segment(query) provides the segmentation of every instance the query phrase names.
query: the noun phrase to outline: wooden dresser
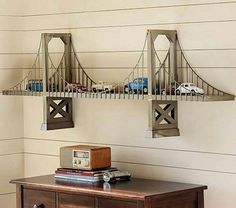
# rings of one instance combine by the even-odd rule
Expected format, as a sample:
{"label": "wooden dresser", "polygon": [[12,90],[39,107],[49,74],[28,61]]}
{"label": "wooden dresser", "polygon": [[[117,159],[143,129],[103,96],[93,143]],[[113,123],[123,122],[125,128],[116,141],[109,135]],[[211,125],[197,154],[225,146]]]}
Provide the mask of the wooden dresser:
{"label": "wooden dresser", "polygon": [[16,184],[17,196],[17,208],[204,208],[204,200],[203,193],[207,186],[171,182],[132,178],[130,181],[117,183],[111,185],[102,183],[97,184],[79,183],[55,180],[53,175],[43,176],[14,180],[10,182]]}

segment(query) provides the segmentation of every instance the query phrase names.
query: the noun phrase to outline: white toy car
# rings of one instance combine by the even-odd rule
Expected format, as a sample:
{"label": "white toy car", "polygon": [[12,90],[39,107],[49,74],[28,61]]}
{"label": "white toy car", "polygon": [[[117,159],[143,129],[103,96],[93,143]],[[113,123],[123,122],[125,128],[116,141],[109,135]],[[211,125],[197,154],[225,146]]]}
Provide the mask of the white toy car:
{"label": "white toy car", "polygon": [[115,90],[115,84],[113,83],[109,83],[102,81],[100,81],[96,84],[92,85],[92,91],[95,92],[114,92]]}
{"label": "white toy car", "polygon": [[184,94],[189,94],[196,95],[194,94],[202,95],[204,94],[204,90],[203,89],[196,86],[195,84],[191,83],[183,83],[176,89],[176,93],[177,95]]}

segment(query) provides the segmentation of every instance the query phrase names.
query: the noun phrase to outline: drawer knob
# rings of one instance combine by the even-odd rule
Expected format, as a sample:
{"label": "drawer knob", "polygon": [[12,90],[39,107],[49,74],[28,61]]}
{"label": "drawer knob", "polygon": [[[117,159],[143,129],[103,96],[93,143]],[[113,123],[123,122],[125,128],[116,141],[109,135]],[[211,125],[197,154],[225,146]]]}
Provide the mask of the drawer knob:
{"label": "drawer knob", "polygon": [[35,204],[34,206],[33,204],[33,208],[45,208],[44,204],[40,204],[40,205]]}

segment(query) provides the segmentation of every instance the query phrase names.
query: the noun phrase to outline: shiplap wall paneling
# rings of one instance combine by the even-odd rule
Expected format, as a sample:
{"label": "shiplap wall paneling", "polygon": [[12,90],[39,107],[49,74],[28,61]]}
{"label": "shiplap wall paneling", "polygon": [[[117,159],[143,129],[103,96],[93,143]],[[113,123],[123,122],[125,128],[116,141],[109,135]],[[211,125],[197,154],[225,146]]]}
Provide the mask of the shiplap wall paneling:
{"label": "shiplap wall paneling", "polygon": [[[22,98],[18,97],[8,97],[0,95],[0,165],[1,169],[0,174],[0,207],[9,208],[15,208],[15,186],[9,184],[9,181],[14,178],[20,178],[24,176],[24,165],[23,150],[24,146],[23,141],[23,105]],[[21,32],[22,24],[22,20],[20,16],[22,6],[20,1],[7,0],[2,0],[0,3],[0,72],[0,91],[10,88],[22,79],[22,41]]]}
{"label": "shiplap wall paneling", "polygon": [[[42,111],[43,103],[41,97],[24,97],[24,130],[26,138],[55,139],[61,141],[75,141],[97,143],[121,144],[125,145],[149,147],[156,147],[170,149],[176,149],[208,152],[225,153],[234,154],[235,150],[234,146],[235,142],[231,135],[234,135],[236,116],[232,113],[236,111],[236,107],[235,102],[209,102],[205,103],[199,102],[179,102],[179,126],[181,130],[181,136],[158,140],[145,138],[144,135],[147,128],[147,102],[143,101],[129,100],[113,100],[73,99],[74,109],[74,116],[75,128],[62,130],[50,131],[41,131],[40,127],[42,120]],[[219,112],[224,110],[224,115]],[[48,148],[52,148],[50,145]]]}
{"label": "shiplap wall paneling", "polygon": [[[25,175],[30,176],[53,173],[59,165],[59,147],[66,145],[87,144],[108,145],[112,147],[112,157],[113,165],[125,170],[129,170],[134,176],[148,178],[194,183],[205,184],[209,186],[205,199],[207,208],[225,207],[234,208],[236,203],[234,195],[235,191],[236,170],[233,166],[236,157],[235,140],[236,107],[235,102],[197,103],[179,102],[179,126],[181,130],[181,136],[166,139],[150,140],[143,137],[147,126],[147,103],[143,101],[133,101],[74,99],[74,110],[75,128],[45,132],[39,131],[42,120],[42,98],[34,98],[26,97],[24,101],[24,141]],[[63,1],[48,0],[38,1],[25,0],[25,7],[23,17],[22,40],[23,44],[22,61],[23,68],[27,71],[31,66],[38,48],[41,32],[68,32],[72,33],[73,42],[82,64],[94,80],[118,81],[123,79],[136,63],[138,57],[142,49],[147,29],[176,29],[183,49],[188,59],[192,65],[202,77],[217,87],[232,93],[236,92],[235,78],[236,72],[236,61],[234,57],[236,52],[236,1],[200,0],[157,0],[145,1],[125,0],[72,0],[69,5]],[[55,46],[53,56],[61,56]],[[47,168],[42,164],[48,163]],[[160,50],[164,49],[160,43]]]}
{"label": "shiplap wall paneling", "polygon": [[[78,12],[53,14],[55,13],[27,16],[24,17],[25,26],[24,35],[24,54],[26,55],[24,63],[24,68],[28,69],[33,63],[34,55],[28,60],[29,54],[36,53],[40,38],[42,32],[72,32],[75,47],[78,52],[82,64],[91,76],[96,80],[100,80],[105,72],[107,76],[107,80],[116,81],[122,81],[126,75],[136,63],[145,38],[146,30],[151,28],[170,29],[177,29],[179,33],[179,38],[187,57],[192,65],[197,71],[201,75],[208,80],[214,85],[227,91],[234,92],[233,78],[236,74],[234,69],[236,65],[234,57],[236,40],[235,31],[230,29],[236,24],[234,18],[234,7],[236,6],[234,2],[208,4],[191,4],[187,6],[161,7],[115,11],[115,10],[86,12],[82,13]],[[216,69],[213,78],[212,76],[212,69]],[[228,37],[223,41],[221,41],[223,37]],[[221,59],[224,55],[228,59]],[[113,18],[105,18],[110,15]],[[219,77],[225,78],[220,81]],[[224,81],[230,79],[230,82]],[[130,21],[129,25],[126,21]],[[156,20],[156,23],[151,22]],[[146,23],[141,22],[146,21]]]}
{"label": "shiplap wall paneling", "polygon": [[15,201],[16,197],[16,194],[14,193],[5,193],[7,194],[0,195],[0,205],[5,208],[12,208],[16,207],[16,199]]}

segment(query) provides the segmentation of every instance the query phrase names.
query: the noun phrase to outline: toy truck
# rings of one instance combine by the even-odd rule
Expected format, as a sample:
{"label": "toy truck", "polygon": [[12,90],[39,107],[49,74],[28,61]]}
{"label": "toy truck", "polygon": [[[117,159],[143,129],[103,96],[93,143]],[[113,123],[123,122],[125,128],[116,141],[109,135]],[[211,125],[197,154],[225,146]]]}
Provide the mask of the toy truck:
{"label": "toy truck", "polygon": [[109,83],[102,81],[100,81],[96,84],[92,85],[92,91],[95,92],[114,92],[115,90],[115,84],[113,83]]}

